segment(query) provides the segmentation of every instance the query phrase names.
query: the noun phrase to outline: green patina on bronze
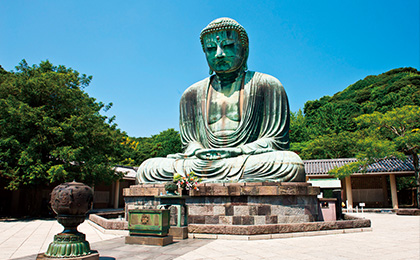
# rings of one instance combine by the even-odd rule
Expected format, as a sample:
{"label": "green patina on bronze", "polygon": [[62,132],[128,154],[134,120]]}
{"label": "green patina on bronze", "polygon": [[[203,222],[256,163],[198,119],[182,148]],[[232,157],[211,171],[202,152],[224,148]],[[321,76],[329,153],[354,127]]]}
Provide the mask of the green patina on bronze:
{"label": "green patina on bronze", "polygon": [[180,102],[180,133],[184,152],[170,155],[166,158],[154,158],[147,160],[140,165],[137,175],[138,183],[159,182],[170,181],[175,173],[184,176],[191,171],[205,182],[243,182],[258,181],[305,182],[305,175],[303,163],[297,154],[289,151],[289,106],[286,93],[281,83],[275,78],[269,75],[247,70],[247,62],[249,50],[248,36],[244,28],[234,20],[229,18],[220,18],[213,21],[201,31],[200,39],[212,76],[194,84],[185,91]]}
{"label": "green patina on bronze", "polygon": [[63,258],[83,256],[91,253],[90,247],[89,243],[85,240],[85,234],[81,233],[75,233],[73,234],[58,234],[54,236],[54,240],[49,246],[45,254],[47,256],[57,258],[63,257]]}
{"label": "green patina on bronze", "polygon": [[170,226],[170,211],[163,209],[137,209],[133,210],[129,210],[128,221],[129,235],[143,235],[165,236],[168,234]]}

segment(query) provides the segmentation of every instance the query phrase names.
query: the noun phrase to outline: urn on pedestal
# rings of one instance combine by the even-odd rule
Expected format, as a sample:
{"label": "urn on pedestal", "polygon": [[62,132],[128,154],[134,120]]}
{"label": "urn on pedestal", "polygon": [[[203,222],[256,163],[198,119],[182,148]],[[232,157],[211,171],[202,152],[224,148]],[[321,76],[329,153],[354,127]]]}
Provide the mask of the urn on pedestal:
{"label": "urn on pedestal", "polygon": [[92,207],[93,199],[93,190],[85,184],[73,181],[71,182],[61,184],[54,188],[51,194],[51,199],[50,201],[52,208],[57,215],[57,221],[65,228],[62,232],[54,236],[54,241],[49,246],[46,253],[44,255],[45,258],[68,258],[99,259],[98,251],[92,251],[88,242],[85,238],[85,234],[77,231],[77,226],[85,220],[87,211]]}

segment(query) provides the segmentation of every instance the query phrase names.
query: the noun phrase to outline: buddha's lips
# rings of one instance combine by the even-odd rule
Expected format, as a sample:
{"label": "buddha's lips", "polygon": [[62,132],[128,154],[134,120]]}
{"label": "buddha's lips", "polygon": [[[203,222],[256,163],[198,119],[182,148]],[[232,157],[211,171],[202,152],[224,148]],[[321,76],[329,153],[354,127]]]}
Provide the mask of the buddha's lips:
{"label": "buddha's lips", "polygon": [[218,65],[223,64],[221,65],[226,64],[227,64],[229,63],[225,60],[217,60],[216,63]]}

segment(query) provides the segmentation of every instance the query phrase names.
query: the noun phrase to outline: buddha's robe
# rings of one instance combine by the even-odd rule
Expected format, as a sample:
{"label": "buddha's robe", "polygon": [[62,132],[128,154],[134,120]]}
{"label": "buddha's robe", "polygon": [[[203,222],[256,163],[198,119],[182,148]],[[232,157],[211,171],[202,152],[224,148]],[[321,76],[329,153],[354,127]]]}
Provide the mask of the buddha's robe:
{"label": "buddha's robe", "polygon": [[[216,182],[221,181],[305,181],[305,175],[303,163],[297,154],[286,150],[289,148],[289,108],[287,96],[281,83],[274,77],[261,73],[247,71],[240,90],[239,104],[240,124],[235,131],[229,131],[224,135],[216,134],[211,131],[208,124],[208,107],[209,101],[208,94],[210,86],[211,77],[196,83],[188,88],[183,94],[180,104],[180,132],[184,153],[180,154],[170,155],[166,158],[155,158],[149,159],[142,163],[137,173],[137,179],[139,183],[171,181],[175,173],[184,176],[192,171],[204,181]],[[243,154],[239,156],[215,160],[202,160],[193,155],[195,150],[202,149],[235,148],[239,147]]]}

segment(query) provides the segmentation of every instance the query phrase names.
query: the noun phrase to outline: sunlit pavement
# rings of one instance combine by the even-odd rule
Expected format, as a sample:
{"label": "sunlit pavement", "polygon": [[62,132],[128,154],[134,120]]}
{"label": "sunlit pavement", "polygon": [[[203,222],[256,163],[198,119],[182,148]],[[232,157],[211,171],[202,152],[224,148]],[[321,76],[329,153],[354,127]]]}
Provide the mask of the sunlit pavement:
{"label": "sunlit pavement", "polygon": [[[85,233],[88,240],[91,244],[91,248],[99,251],[102,260],[115,259],[248,259],[382,259],[420,259],[420,216],[398,216],[394,214],[360,213],[355,215],[371,219],[373,231],[364,232],[316,236],[263,240],[229,240],[189,239],[180,241],[164,247],[137,245],[125,245],[123,235],[104,234],[86,222],[79,226],[79,231]],[[54,235],[62,230],[62,226],[53,220],[35,220],[31,221],[0,221],[0,259],[35,259],[38,252],[45,252]]]}

